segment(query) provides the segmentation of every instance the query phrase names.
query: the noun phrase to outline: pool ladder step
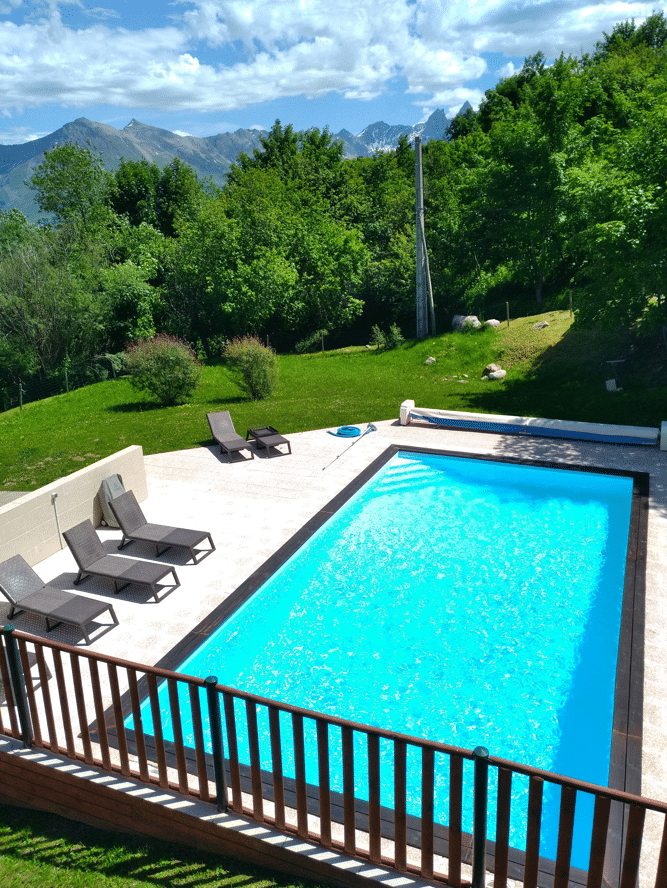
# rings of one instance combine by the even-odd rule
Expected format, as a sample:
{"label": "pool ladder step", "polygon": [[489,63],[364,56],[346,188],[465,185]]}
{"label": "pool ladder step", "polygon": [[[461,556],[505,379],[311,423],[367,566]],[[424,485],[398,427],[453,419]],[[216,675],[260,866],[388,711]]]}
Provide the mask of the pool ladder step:
{"label": "pool ladder step", "polygon": [[427,467],[415,464],[411,465],[404,465],[392,467],[382,475],[376,489],[383,492],[393,492],[411,487],[414,489],[415,484],[429,480],[432,476],[432,470]]}

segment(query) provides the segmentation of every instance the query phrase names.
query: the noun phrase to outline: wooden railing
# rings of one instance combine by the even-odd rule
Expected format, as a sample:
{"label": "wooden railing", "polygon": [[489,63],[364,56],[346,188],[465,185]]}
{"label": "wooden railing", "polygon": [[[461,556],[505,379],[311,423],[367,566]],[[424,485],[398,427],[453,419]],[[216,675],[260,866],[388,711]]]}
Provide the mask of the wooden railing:
{"label": "wooden railing", "polygon": [[[215,680],[190,677],[43,640],[17,631],[4,627],[0,672],[6,700],[0,708],[0,733],[99,768],[210,802],[349,855],[454,886],[483,886],[485,869],[493,872],[495,888],[506,888],[508,879],[520,880],[526,887],[584,885],[590,888],[606,885],[633,888],[637,884],[647,812],[661,821],[650,832],[660,835],[642,859],[642,872],[656,888],[667,886],[667,804],[597,786],[490,756],[482,748],[472,752],[323,715],[218,685]],[[585,834],[586,867],[574,867],[572,859],[576,811],[592,798],[594,808]],[[557,811],[551,860],[539,851],[545,840],[545,798],[555,795]],[[491,822],[492,841],[486,837],[487,820]],[[492,805],[486,817],[490,787]]]}

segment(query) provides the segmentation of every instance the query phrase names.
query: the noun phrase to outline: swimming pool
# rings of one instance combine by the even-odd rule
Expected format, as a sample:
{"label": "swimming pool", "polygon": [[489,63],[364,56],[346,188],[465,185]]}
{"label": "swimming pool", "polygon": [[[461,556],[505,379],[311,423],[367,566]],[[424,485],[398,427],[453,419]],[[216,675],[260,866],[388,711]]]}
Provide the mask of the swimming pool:
{"label": "swimming pool", "polygon": [[[200,649],[183,662],[178,671],[198,675],[216,674],[220,683],[318,711],[467,748],[486,745],[493,754],[597,783],[607,783],[618,638],[632,489],[632,478],[448,456],[401,451],[297,551]],[[447,786],[445,778],[436,785],[436,808],[446,811]],[[521,846],[523,826],[513,824],[513,844]],[[590,730],[581,735],[582,707]],[[544,853],[549,854],[549,833],[546,829]],[[359,796],[363,795],[363,773],[359,773]]]}

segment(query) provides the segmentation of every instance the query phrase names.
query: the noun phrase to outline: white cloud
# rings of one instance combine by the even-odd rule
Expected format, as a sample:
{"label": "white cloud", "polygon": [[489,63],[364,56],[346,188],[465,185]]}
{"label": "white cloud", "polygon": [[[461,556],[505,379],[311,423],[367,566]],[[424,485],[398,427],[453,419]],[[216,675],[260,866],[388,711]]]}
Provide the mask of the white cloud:
{"label": "white cloud", "polygon": [[512,76],[517,70],[511,61],[497,71],[497,74],[500,79],[505,79]]}
{"label": "white cloud", "polygon": [[22,144],[42,138],[50,133],[44,132],[31,132],[27,127],[20,127],[0,132],[0,145],[11,145]]}
{"label": "white cloud", "polygon": [[[634,17],[638,22],[651,13],[653,4],[596,0],[528,0],[509,5],[505,0],[415,0],[285,0],[188,0],[175,7],[168,26],[132,30],[110,20],[115,11],[96,6],[86,14],[105,19],[77,29],[64,24],[57,0],[48,0],[40,13],[19,23],[0,21],[0,108],[15,110],[57,104],[72,108],[103,103],[118,107],[200,112],[225,112],[276,99],[301,95],[314,99],[335,92],[347,98],[369,100],[387,91],[389,80],[403,76],[418,107],[458,107],[466,100],[476,106],[482,93],[469,84],[486,70],[482,51],[502,52],[516,57],[542,51],[551,59],[562,51],[575,54],[592,49],[595,42],[619,20]],[[18,4],[18,0],[0,0],[0,12]],[[242,60],[227,64],[224,59],[238,58],[238,46],[244,47]],[[80,0],[71,1],[83,10]],[[500,70],[510,72],[511,63]]]}
{"label": "white cloud", "polygon": [[82,14],[88,17],[99,20],[118,19],[122,18],[116,10],[104,7],[93,7],[91,8],[82,8],[81,10]]}

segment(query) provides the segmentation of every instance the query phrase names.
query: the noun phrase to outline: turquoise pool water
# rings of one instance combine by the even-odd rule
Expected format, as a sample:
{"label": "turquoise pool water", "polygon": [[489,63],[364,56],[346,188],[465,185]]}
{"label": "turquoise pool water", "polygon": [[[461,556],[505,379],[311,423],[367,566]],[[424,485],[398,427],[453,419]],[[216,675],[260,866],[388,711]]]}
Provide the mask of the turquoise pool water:
{"label": "turquoise pool water", "polygon": [[[495,755],[604,785],[608,781],[615,675],[632,490],[631,478],[400,451],[177,670],[197,676],[217,675],[220,683],[321,712],[470,749],[483,744]],[[436,810],[445,824],[448,793],[446,768],[436,766]],[[382,748],[383,803],[392,806],[393,769],[389,748]],[[546,810],[542,853],[554,857],[557,824]],[[339,737],[331,740],[332,788],[341,790]],[[315,737],[307,727],[308,775],[316,783]],[[525,817],[517,815],[511,823],[512,843],[519,848],[524,843]],[[366,793],[362,745],[358,746],[355,777],[360,797]],[[587,868],[586,840],[575,840],[573,863]],[[517,780],[513,790],[518,810],[526,810],[527,784]],[[419,785],[408,786],[411,813],[419,814]],[[592,814],[583,807],[577,814],[577,829],[582,836]],[[151,731],[150,709],[145,709],[145,730]],[[496,816],[492,790],[490,822]],[[169,739],[167,715],[162,728]],[[547,792],[545,808],[554,807]],[[466,771],[466,797],[471,792]]]}

